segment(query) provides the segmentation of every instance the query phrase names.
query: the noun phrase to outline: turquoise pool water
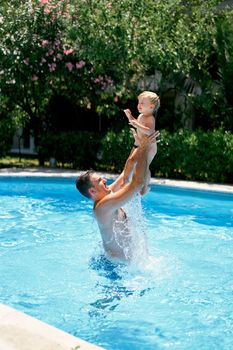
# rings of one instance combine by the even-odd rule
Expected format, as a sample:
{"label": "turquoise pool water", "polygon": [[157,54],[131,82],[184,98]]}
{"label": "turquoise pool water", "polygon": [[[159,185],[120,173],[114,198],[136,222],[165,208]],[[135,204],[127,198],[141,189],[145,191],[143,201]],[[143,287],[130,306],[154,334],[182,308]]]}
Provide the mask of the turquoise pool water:
{"label": "turquoise pool water", "polygon": [[158,186],[152,186],[152,190],[142,201],[146,222],[146,231],[150,258],[139,267],[112,266],[101,257],[102,251],[99,233],[91,211],[91,203],[80,196],[75,188],[73,179],[17,178],[5,177],[0,180],[0,301],[77,336],[110,350],[155,350],[159,349],[186,350],[232,350],[233,337],[233,194],[196,191]]}

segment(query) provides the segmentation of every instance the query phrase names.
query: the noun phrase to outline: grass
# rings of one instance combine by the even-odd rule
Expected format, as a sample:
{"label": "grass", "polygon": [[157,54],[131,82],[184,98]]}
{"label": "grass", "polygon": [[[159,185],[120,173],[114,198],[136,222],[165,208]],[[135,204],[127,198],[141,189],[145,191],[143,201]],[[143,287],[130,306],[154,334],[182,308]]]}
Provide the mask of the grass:
{"label": "grass", "polygon": [[39,162],[38,159],[28,156],[29,157],[23,156],[22,157],[16,156],[7,156],[3,158],[0,158],[0,168],[18,167],[19,168],[34,167],[38,167],[39,166]]}
{"label": "grass", "polygon": [[[39,167],[39,161],[36,157],[30,156],[26,156],[24,155],[20,157],[18,156],[10,155],[3,158],[0,158],[0,168],[14,168],[12,167],[19,168],[28,168]],[[56,168],[71,169],[72,169],[72,165],[67,163],[63,164],[58,163]],[[49,162],[45,160],[44,167],[46,167],[46,168],[50,167]]]}

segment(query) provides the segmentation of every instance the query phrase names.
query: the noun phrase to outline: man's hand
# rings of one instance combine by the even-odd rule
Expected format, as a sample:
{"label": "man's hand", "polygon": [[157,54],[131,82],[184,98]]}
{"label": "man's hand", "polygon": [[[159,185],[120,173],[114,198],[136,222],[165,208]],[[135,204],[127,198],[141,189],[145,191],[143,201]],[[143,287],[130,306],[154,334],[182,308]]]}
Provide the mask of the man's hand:
{"label": "man's hand", "polygon": [[160,142],[157,138],[160,134],[160,132],[159,131],[155,131],[155,132],[148,136],[149,135],[142,135],[140,138],[138,135],[134,130],[134,132],[132,131],[135,141],[140,147],[144,147],[144,148],[151,144]]}
{"label": "man's hand", "polygon": [[140,141],[139,143],[139,138],[137,132],[134,128],[130,128],[130,131],[134,138],[136,146],[137,145],[139,145]]}

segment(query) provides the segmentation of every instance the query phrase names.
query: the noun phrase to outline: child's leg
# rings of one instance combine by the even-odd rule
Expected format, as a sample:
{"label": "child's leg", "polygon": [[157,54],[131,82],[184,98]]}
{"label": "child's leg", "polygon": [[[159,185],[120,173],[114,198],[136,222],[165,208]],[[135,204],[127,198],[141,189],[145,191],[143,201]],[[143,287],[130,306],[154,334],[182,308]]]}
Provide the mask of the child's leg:
{"label": "child's leg", "polygon": [[156,143],[151,146],[151,147],[148,154],[148,169],[145,178],[144,184],[140,192],[141,195],[146,194],[149,190],[149,184],[151,177],[151,172],[149,168],[150,165],[153,159],[157,152],[157,145]]}
{"label": "child's leg", "polygon": [[144,184],[140,192],[141,195],[143,195],[147,193],[150,189],[149,185],[151,177],[151,172],[149,168],[148,168],[145,178]]}

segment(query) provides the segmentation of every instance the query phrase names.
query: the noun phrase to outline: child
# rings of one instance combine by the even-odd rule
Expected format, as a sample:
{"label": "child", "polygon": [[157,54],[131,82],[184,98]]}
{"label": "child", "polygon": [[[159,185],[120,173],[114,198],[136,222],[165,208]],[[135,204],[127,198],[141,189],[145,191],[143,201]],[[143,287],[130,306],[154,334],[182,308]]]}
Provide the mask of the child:
{"label": "child", "polygon": [[[159,97],[156,93],[148,91],[143,91],[138,97],[138,104],[137,108],[140,114],[136,120],[132,115],[129,109],[124,110],[125,113],[130,123],[136,131],[139,136],[142,134],[151,135],[155,130],[155,119],[154,115],[157,111],[160,106],[160,101]],[[125,165],[123,173],[123,183],[127,182],[135,164],[137,160],[137,151],[138,145],[135,143],[132,150],[130,155]],[[148,168],[146,177],[144,185],[141,191],[141,195],[145,194],[149,189],[148,185],[149,185],[151,174],[149,168],[149,166],[157,152],[157,143],[150,144],[150,149],[148,155]]]}

